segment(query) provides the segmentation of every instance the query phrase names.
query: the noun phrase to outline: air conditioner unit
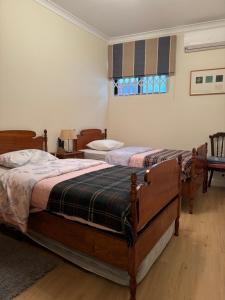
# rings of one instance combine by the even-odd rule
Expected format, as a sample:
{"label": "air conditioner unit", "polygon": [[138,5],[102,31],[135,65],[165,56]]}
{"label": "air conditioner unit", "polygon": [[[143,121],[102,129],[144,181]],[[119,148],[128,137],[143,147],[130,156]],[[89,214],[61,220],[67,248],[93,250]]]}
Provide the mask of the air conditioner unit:
{"label": "air conditioner unit", "polygon": [[184,34],[184,49],[186,53],[192,52],[208,50],[215,49],[224,48],[225,46],[225,27],[219,27],[221,28],[216,28],[197,31],[188,32]]}

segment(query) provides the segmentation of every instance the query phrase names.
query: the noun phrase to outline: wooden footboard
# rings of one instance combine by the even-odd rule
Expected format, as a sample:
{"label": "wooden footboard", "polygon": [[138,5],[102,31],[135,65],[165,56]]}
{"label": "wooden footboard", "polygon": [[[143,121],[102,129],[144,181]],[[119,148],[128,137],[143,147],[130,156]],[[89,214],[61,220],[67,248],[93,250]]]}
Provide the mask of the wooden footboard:
{"label": "wooden footboard", "polygon": [[113,233],[95,228],[73,221],[68,220],[62,217],[46,212],[35,213],[30,215],[28,227],[30,231],[36,232],[61,243],[71,249],[80,251],[115,266],[127,271],[130,275],[130,286],[131,300],[136,300],[136,276],[138,268],[143,260],[174,220],[176,223],[176,234],[178,234],[178,230],[180,210],[180,167],[176,160],[169,160],[156,165],[146,172],[144,184],[137,186],[135,173],[131,175],[131,221],[134,240],[133,244],[129,245],[123,235],[118,233]]}
{"label": "wooden footboard", "polygon": [[[173,199],[179,194],[179,190],[181,169],[179,165],[176,160],[169,160],[162,163],[154,165],[151,169],[146,172],[145,181],[145,185],[140,186],[138,189],[134,189],[134,187],[132,184],[132,190],[133,192],[137,191],[136,198],[138,202],[136,207],[137,207],[138,216],[137,217],[137,231],[144,227],[145,224],[150,220],[164,207]],[[157,201],[154,200],[157,198]]]}
{"label": "wooden footboard", "polygon": [[146,172],[145,179],[145,184],[137,187],[136,182],[136,176],[134,173],[131,177],[131,218],[134,237],[135,235],[135,244],[129,248],[129,259],[128,270],[130,277],[130,288],[131,300],[136,300],[136,287],[137,289],[136,277],[137,271],[139,266],[147,254],[154,246],[171,223],[175,220],[175,234],[178,235],[179,227],[180,205],[180,185],[181,165],[181,161],[179,158],[179,163],[175,160],[170,160],[154,165],[151,169]]}
{"label": "wooden footboard", "polygon": [[192,151],[192,159],[191,176],[187,181],[183,182],[182,187],[182,197],[186,197],[188,199],[189,203],[189,213],[193,214],[194,198],[194,197],[199,188],[202,186],[203,192],[205,192],[205,179],[207,175],[207,147],[207,143],[205,143],[197,148],[197,150],[194,148]]}

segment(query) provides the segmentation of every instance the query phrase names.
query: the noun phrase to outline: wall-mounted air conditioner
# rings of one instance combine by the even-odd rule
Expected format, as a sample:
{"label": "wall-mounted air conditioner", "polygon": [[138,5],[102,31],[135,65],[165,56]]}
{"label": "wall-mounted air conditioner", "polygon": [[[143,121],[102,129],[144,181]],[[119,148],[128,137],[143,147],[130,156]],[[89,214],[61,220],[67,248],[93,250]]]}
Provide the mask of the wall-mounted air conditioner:
{"label": "wall-mounted air conditioner", "polygon": [[225,47],[225,27],[219,27],[221,28],[216,28],[203,30],[188,32],[187,31],[184,35],[184,48],[185,52],[193,52],[207,50],[223,48]]}

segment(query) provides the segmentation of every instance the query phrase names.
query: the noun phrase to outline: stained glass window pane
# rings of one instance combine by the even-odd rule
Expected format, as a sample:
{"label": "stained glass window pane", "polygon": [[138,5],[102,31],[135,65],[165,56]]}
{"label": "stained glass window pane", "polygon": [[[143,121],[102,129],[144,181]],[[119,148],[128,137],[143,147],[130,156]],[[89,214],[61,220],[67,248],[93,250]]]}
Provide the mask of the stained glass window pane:
{"label": "stained glass window pane", "polygon": [[166,93],[168,89],[167,82],[168,84],[168,76],[166,75],[151,75],[153,76],[138,77],[124,78],[118,79],[113,81],[114,93],[114,95],[123,96],[133,95],[144,94],[151,94]]}

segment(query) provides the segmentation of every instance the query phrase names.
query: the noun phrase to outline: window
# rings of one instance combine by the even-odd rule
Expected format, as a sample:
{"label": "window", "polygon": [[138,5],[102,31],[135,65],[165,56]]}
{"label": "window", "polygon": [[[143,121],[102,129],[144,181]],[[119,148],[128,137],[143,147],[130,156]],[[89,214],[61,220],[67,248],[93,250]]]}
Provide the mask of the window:
{"label": "window", "polygon": [[138,95],[153,94],[157,94],[166,93],[168,89],[168,76],[166,75],[151,75],[153,76],[139,77],[130,77],[118,79],[114,79],[113,81],[113,85],[114,95],[119,96]]}

